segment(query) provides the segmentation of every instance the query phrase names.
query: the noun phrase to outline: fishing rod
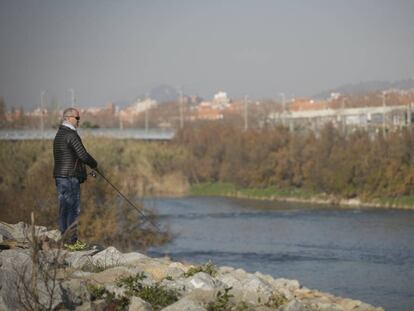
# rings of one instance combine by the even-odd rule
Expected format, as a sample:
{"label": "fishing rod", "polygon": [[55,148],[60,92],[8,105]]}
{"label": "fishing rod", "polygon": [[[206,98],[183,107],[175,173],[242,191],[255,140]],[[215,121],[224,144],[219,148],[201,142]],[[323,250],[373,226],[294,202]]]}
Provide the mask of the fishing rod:
{"label": "fishing rod", "polygon": [[104,176],[102,172],[96,168],[89,173],[92,177],[96,178],[96,173],[98,173],[109,185],[113,187],[118,194],[127,202],[143,217],[144,221],[144,223],[148,221],[153,227],[157,229],[158,232],[162,232],[160,228],[146,215],[134,204],[114,185]]}

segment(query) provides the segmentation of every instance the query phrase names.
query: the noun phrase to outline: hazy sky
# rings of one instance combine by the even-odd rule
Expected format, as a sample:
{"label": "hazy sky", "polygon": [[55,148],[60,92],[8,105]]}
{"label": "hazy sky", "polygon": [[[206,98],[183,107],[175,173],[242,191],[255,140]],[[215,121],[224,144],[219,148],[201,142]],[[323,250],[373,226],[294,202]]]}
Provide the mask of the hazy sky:
{"label": "hazy sky", "polygon": [[63,105],[70,103],[70,87],[75,89],[77,100],[81,106],[98,106],[110,101],[130,101],[159,84],[168,84],[174,87],[184,87],[184,92],[211,98],[216,91],[224,90],[234,99],[248,94],[252,98],[275,97],[282,91],[289,96],[308,96],[345,83],[353,83],[370,80],[397,80],[414,76],[414,1],[352,0],[279,1],[205,0],[160,1],[44,0],[0,0],[0,94],[8,105],[31,107],[39,105],[41,92],[48,89],[49,99],[53,96]]}

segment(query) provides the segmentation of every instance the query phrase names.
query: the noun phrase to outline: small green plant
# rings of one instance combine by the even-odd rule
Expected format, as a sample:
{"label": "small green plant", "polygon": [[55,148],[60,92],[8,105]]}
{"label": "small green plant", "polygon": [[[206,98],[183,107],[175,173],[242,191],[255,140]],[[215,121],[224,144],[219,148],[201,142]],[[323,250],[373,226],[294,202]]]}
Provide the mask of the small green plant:
{"label": "small green plant", "polygon": [[229,292],[232,288],[233,287],[229,287],[224,289],[224,292],[220,291],[219,290],[216,296],[216,300],[214,302],[210,302],[207,307],[207,311],[229,311],[233,310],[234,305],[230,302],[230,298],[235,297],[231,294],[229,294]]}
{"label": "small green plant", "polygon": [[267,303],[265,305],[269,307],[276,308],[278,308],[288,302],[288,299],[282,294],[277,292],[273,292]]}
{"label": "small green plant", "polygon": [[177,301],[179,297],[178,292],[174,290],[167,289],[162,286],[158,284],[148,286],[143,284],[142,281],[146,278],[145,273],[141,272],[133,276],[126,277],[119,279],[116,283],[118,287],[124,287],[126,290],[126,295],[129,297],[133,296],[137,296],[151,304],[154,310],[160,310],[165,307]]}
{"label": "small green plant", "polygon": [[125,296],[118,297],[113,293],[107,292],[107,295],[105,300],[107,304],[106,310],[122,311],[127,310],[130,303],[130,298]]}
{"label": "small green plant", "polygon": [[164,288],[158,284],[150,286],[144,286],[137,294],[137,296],[151,304],[154,310],[160,310],[167,306],[172,304],[178,300],[178,292],[174,290]]}
{"label": "small green plant", "polygon": [[130,301],[129,297],[121,296],[123,297],[117,297],[115,294],[108,291],[102,286],[100,286],[92,284],[87,284],[87,289],[90,295],[90,297],[91,301],[100,300],[100,299],[104,299],[107,305],[105,310],[110,310],[119,311],[126,310],[130,302]]}
{"label": "small green plant", "polygon": [[146,278],[146,276],[143,272],[139,272],[134,276],[130,276],[122,278],[119,279],[116,284],[118,287],[122,287],[126,288],[127,292],[127,295],[131,296],[135,295],[135,293],[140,291],[143,287],[142,281]]}
{"label": "small green plant", "polygon": [[245,301],[241,301],[236,305],[235,310],[236,311],[245,311],[249,310],[249,308],[246,302]]}
{"label": "small green plant", "polygon": [[173,281],[173,280],[172,276],[168,276],[164,279],[171,281]]}
{"label": "small green plant", "polygon": [[213,263],[209,262],[208,263],[194,267],[191,267],[184,275],[186,278],[195,275],[196,273],[203,272],[208,274],[213,277],[217,275],[217,268]]}
{"label": "small green plant", "polygon": [[87,289],[90,295],[90,298],[92,301],[104,298],[104,297],[107,292],[107,291],[104,287],[92,284],[87,284]]}

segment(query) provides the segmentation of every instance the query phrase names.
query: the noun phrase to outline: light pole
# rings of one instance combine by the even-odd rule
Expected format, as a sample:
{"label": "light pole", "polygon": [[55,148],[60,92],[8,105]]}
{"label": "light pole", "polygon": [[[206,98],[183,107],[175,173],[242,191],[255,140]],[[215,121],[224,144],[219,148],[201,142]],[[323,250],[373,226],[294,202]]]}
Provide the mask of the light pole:
{"label": "light pole", "polygon": [[386,96],[385,92],[382,92],[382,97],[383,113],[383,134],[385,138],[386,133],[385,129],[386,123],[386,101],[385,94]]}
{"label": "light pole", "polygon": [[147,93],[146,98],[147,106],[145,110],[145,133],[149,132],[148,131],[149,120],[149,116],[148,113],[149,115],[150,103],[150,99]]}
{"label": "light pole", "polygon": [[180,91],[179,104],[180,120],[180,129],[183,129],[184,123],[184,119],[183,102],[183,91],[181,86]]}
{"label": "light pole", "polygon": [[282,98],[282,123],[284,127],[285,124],[285,116],[286,104],[286,100],[285,95],[282,91],[280,94],[280,95]]}
{"label": "light pole", "polygon": [[69,89],[70,93],[71,91],[71,100],[72,98],[71,107],[74,108],[75,106],[75,101],[76,103],[75,95],[75,91],[73,88]]}
{"label": "light pole", "polygon": [[248,96],[246,95],[245,94],[244,101],[244,130],[247,131],[248,129],[248,100],[247,101]]}
{"label": "light pole", "polygon": [[45,90],[41,92],[41,99],[40,114],[40,118],[41,136],[43,140],[44,138],[44,115],[43,117],[44,111],[44,98],[47,92],[47,90]]}

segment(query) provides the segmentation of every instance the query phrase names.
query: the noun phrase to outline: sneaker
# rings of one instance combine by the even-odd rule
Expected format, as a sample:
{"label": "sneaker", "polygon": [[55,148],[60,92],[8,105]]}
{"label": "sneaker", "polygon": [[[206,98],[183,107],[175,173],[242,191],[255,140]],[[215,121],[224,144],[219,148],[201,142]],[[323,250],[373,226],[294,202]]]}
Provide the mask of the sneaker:
{"label": "sneaker", "polygon": [[86,249],[87,248],[87,244],[79,240],[78,239],[75,243],[71,244],[64,244],[64,247],[68,249],[70,251],[81,251]]}

